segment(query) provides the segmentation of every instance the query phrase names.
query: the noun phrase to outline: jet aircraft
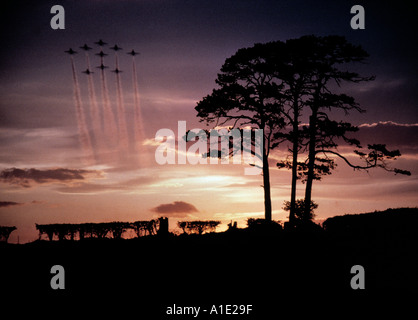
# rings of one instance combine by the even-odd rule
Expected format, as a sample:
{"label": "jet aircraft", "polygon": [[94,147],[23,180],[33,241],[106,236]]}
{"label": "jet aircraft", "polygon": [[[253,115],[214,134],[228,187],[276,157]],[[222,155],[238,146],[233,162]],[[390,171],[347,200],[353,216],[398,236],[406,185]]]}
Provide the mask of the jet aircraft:
{"label": "jet aircraft", "polygon": [[96,68],[98,68],[102,70],[105,70],[103,69],[108,68],[108,66],[103,65],[103,62],[101,65]]}
{"label": "jet aircraft", "polygon": [[103,58],[105,56],[107,56],[107,54],[106,54],[102,51],[100,51],[100,52],[95,55],[97,55]]}
{"label": "jet aircraft", "polygon": [[80,47],[82,49],[86,51],[93,49],[86,44],[84,44],[84,45]]}
{"label": "jet aircraft", "polygon": [[140,54],[138,53],[140,52],[135,52],[133,49],[132,51],[127,53],[128,54],[132,55],[133,56]]}
{"label": "jet aircraft", "polygon": [[67,53],[71,55],[78,53],[71,48],[68,49],[70,50],[64,51]]}
{"label": "jet aircraft", "polygon": [[103,41],[102,41],[100,38],[98,42],[96,42],[94,43],[100,46],[104,46],[103,45],[107,44],[107,43]]}
{"label": "jet aircraft", "polygon": [[118,51],[123,49],[115,44],[115,46],[109,48],[115,51]]}
{"label": "jet aircraft", "polygon": [[86,71],[81,71],[84,73],[88,75],[93,74],[91,73],[95,73],[93,72],[88,69],[84,70]]}
{"label": "jet aircraft", "polygon": [[111,71],[114,72],[117,74],[122,72],[122,70],[120,70],[117,68],[114,70]]}

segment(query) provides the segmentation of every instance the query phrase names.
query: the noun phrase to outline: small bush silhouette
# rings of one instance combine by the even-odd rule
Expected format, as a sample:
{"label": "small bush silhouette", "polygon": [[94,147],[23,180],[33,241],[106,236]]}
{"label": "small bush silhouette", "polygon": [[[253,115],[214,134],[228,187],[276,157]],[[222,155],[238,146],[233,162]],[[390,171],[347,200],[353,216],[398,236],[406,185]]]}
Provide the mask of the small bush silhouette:
{"label": "small bush silhouette", "polygon": [[197,220],[199,221],[179,221],[178,223],[178,227],[182,229],[184,233],[196,233],[200,235],[208,231],[215,231],[217,226],[222,222],[218,221],[203,221]]}
{"label": "small bush silhouette", "polygon": [[280,221],[268,220],[260,218],[254,219],[256,218],[248,218],[247,221],[247,225],[249,230],[264,232],[268,230],[273,232],[277,231],[282,230],[282,225],[281,227]]}
{"label": "small bush silhouette", "polygon": [[[309,211],[305,210],[305,200],[303,199],[297,199],[295,203],[295,211],[294,213],[297,220],[306,222],[307,221],[311,221],[315,218],[314,210],[318,208],[318,204],[317,204],[313,201],[310,202],[310,206]],[[289,201],[284,201],[284,205],[283,209],[286,211],[290,211],[291,207],[291,202]]]}

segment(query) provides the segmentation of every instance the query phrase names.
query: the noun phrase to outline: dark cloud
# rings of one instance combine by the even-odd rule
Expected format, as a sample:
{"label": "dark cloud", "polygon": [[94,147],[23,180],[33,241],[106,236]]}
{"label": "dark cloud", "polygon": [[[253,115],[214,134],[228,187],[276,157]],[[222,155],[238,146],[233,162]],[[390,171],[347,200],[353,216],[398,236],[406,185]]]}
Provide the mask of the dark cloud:
{"label": "dark cloud", "polygon": [[196,212],[199,212],[195,206],[189,203],[182,201],[175,201],[172,203],[166,204],[162,204],[156,207],[151,209],[153,211],[160,214],[166,214],[175,217],[182,218],[188,216],[188,214]]}
{"label": "dark cloud", "polygon": [[48,203],[49,202],[45,201],[34,200],[30,202],[24,202],[26,203],[21,202],[7,201],[0,201],[0,208],[10,207],[14,206],[18,206],[37,205],[47,205]]}
{"label": "dark cloud", "polygon": [[417,123],[410,124],[398,123],[390,121],[383,121],[385,122],[380,122],[368,124],[367,123],[359,125],[359,131],[352,135],[354,137],[360,140],[363,147],[367,147],[367,144],[386,144],[391,149],[400,149],[402,154],[416,154],[418,150],[417,149],[418,125]]}
{"label": "dark cloud", "polygon": [[5,207],[18,206],[23,204],[24,203],[20,203],[11,201],[0,201],[0,208]]}
{"label": "dark cloud", "polygon": [[55,182],[65,182],[82,181],[89,177],[101,177],[102,172],[95,170],[73,169],[61,168],[41,170],[33,168],[28,169],[12,168],[5,169],[0,172],[0,181],[3,182],[28,188],[32,186],[33,183],[41,184]]}

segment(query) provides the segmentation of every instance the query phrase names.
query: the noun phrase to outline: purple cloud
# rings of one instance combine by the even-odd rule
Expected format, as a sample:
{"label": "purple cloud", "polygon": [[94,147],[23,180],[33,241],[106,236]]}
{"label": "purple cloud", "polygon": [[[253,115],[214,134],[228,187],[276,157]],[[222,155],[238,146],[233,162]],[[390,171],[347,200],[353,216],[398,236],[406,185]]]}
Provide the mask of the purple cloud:
{"label": "purple cloud", "polygon": [[41,184],[45,183],[58,182],[64,182],[81,181],[91,176],[100,177],[102,172],[94,170],[73,169],[61,168],[41,170],[33,168],[28,169],[12,168],[8,168],[10,169],[5,169],[0,172],[0,181],[3,182],[16,185],[27,188],[32,186],[33,183]]}
{"label": "purple cloud", "polygon": [[12,201],[0,201],[0,208],[7,207],[16,206],[23,205],[23,203],[20,203]]}
{"label": "purple cloud", "polygon": [[182,201],[175,201],[172,203],[166,204],[162,204],[150,210],[159,214],[164,214],[180,218],[187,217],[189,213],[199,212],[197,208],[193,205],[189,203]]}

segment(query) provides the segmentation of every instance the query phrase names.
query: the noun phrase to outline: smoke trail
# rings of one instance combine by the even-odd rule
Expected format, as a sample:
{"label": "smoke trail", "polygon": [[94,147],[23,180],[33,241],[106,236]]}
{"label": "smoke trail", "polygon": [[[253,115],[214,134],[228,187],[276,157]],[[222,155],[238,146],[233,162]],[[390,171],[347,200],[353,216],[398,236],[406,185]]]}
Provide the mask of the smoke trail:
{"label": "smoke trail", "polygon": [[136,154],[138,158],[140,164],[144,166],[148,166],[150,164],[150,160],[148,156],[145,151],[145,147],[143,146],[143,142],[145,139],[145,134],[142,117],[140,102],[140,95],[139,95],[137,75],[135,58],[133,54],[132,59],[132,71],[133,77],[134,99],[135,106],[134,111],[134,128],[135,146]]}
{"label": "smoke trail", "polygon": [[[103,133],[101,120],[100,113],[97,100],[93,81],[93,77],[91,73],[87,74],[88,80],[88,87],[90,106],[90,112],[91,116],[94,135],[96,143],[99,147],[99,151],[101,151],[104,144],[103,137]],[[88,53],[86,51],[86,58],[87,70],[91,71],[91,67]]]}
{"label": "smoke trail", "polygon": [[136,150],[139,151],[141,150],[142,143],[145,138],[141,111],[140,102],[140,98],[138,88],[136,65],[134,56],[132,57],[133,65],[133,79],[134,95],[135,107],[134,111],[135,131],[135,142]]}
{"label": "smoke trail", "polygon": [[86,160],[88,164],[94,163],[93,151],[91,141],[86,123],[83,106],[81,98],[80,89],[76,73],[74,60],[72,56],[71,57],[72,70],[73,76],[74,98],[75,103],[76,115],[78,126],[80,143],[84,153],[85,153]]}
{"label": "smoke trail", "polygon": [[116,146],[118,138],[117,128],[115,118],[111,106],[107,84],[106,76],[104,70],[105,69],[101,69],[101,83],[102,89],[103,109],[104,127],[103,127],[105,134],[106,138],[110,145],[112,147]]}
{"label": "smoke trail", "polygon": [[119,146],[122,151],[127,151],[129,146],[129,138],[126,121],[125,114],[125,110],[121,80],[119,69],[118,57],[115,51],[116,63],[116,67],[115,71],[116,75],[117,99],[118,126],[119,128]]}

